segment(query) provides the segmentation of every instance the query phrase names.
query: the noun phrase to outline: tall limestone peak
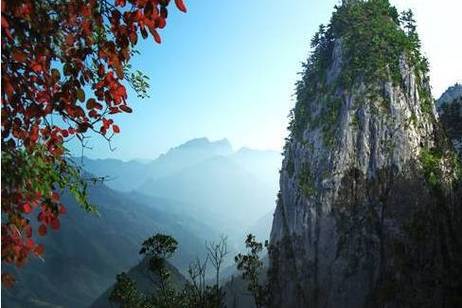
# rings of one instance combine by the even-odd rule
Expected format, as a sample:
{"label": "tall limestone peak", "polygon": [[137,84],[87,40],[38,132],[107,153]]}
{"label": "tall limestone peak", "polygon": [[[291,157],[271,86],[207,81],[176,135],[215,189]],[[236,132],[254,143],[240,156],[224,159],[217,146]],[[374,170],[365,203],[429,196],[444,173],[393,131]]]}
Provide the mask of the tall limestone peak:
{"label": "tall limestone peak", "polygon": [[297,103],[292,113],[291,133],[285,146],[277,208],[274,217],[270,245],[270,286],[271,302],[274,307],[434,307],[449,306],[459,300],[457,289],[461,287],[461,221],[460,166],[438,121],[429,85],[427,60],[420,54],[420,45],[411,11],[401,14],[385,0],[349,1],[336,8],[328,26],[322,26],[312,41],[313,52],[304,67],[303,76],[296,88]]}
{"label": "tall limestone peak", "polygon": [[448,105],[454,103],[458,101],[462,98],[462,84],[458,83],[454,85],[449,87],[441,96],[437,101],[437,108],[440,109],[445,105]]}
{"label": "tall limestone peak", "polygon": [[437,108],[440,118],[441,122],[445,129],[448,135],[451,140],[454,147],[459,154],[462,159],[462,84],[458,83],[448,88],[437,101]]}

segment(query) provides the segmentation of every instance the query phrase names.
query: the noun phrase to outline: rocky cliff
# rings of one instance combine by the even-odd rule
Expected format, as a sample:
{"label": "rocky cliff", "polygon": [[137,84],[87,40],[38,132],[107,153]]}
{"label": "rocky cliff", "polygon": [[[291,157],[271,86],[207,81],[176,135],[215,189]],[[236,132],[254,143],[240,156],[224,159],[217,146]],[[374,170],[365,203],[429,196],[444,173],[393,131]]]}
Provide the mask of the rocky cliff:
{"label": "rocky cliff", "polygon": [[462,84],[456,84],[453,86],[449,87],[437,101],[437,110],[440,117],[441,122],[446,131],[448,136],[462,159]]}
{"label": "rocky cliff", "polygon": [[270,245],[270,284],[271,306],[278,307],[449,307],[460,304],[461,270],[461,221],[460,166],[438,120],[429,87],[427,63],[420,53],[420,45],[411,12],[401,15],[385,0],[347,1],[336,9],[329,25],[320,27],[312,42],[313,50],[296,90],[297,102],[292,114],[291,133],[286,143],[280,181],[280,191],[272,229]]}

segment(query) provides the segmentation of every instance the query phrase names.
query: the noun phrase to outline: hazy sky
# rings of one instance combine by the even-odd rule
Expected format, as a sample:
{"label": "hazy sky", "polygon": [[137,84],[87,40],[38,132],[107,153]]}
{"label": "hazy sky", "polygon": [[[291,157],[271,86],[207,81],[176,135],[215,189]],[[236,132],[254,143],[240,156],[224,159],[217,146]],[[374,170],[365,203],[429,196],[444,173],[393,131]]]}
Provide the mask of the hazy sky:
{"label": "hazy sky", "polygon": [[[106,144],[93,137],[92,150],[86,150],[85,155],[92,157],[108,157],[126,160],[137,158],[154,158],[171,147],[193,138],[205,136],[212,140],[227,137],[236,149],[244,146],[261,149],[281,150],[286,134],[287,116],[294,103],[292,95],[301,63],[307,58],[309,41],[320,23],[327,23],[337,0],[299,0],[295,1],[255,0],[242,2],[207,0],[187,0],[188,14],[182,14],[171,8],[167,26],[161,33],[163,44],[157,46],[151,38],[143,42],[138,49],[142,54],[134,59],[133,64],[151,78],[151,97],[140,102],[132,92],[128,94],[135,111],[130,115],[123,115],[115,118],[122,130],[112,144],[118,149],[111,153]],[[462,0],[391,0],[400,10],[411,8],[415,11],[424,51],[431,63],[431,79],[434,96],[438,97],[447,87],[462,79],[462,28],[460,17],[462,10]]]}

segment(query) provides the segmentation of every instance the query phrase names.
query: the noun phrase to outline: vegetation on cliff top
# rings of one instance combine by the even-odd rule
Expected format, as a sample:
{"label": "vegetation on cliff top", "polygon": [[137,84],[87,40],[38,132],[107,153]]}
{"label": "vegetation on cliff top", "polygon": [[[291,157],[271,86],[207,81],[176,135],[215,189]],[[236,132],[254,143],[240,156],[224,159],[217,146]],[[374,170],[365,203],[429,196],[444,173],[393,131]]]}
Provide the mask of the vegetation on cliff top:
{"label": "vegetation on cliff top", "polygon": [[431,149],[422,149],[420,160],[426,180],[434,190],[441,191],[445,186],[449,185],[458,184],[462,177],[462,165],[456,153],[452,151],[443,152],[440,148],[433,148]]}
{"label": "vegetation on cliff top", "polygon": [[[368,1],[352,1],[336,7],[329,25],[321,25],[311,42],[312,52],[307,62],[303,64],[302,78],[296,83],[296,91],[297,103],[291,114],[291,120],[289,128],[293,137],[300,139],[311,117],[309,102],[313,101],[316,95],[330,93],[336,88],[327,84],[326,79],[328,70],[334,61],[333,56],[334,47],[337,42],[342,42],[342,65],[340,74],[337,79],[335,86],[341,85],[346,89],[351,88],[356,81],[363,81],[368,85],[374,85],[378,82],[392,80],[395,85],[401,85],[400,61],[404,55],[409,65],[414,69],[419,85],[428,81],[428,61],[422,55],[420,51],[421,46],[412,12],[408,10],[399,14],[395,7],[391,6],[388,0],[370,0]],[[431,97],[427,88],[423,86],[419,89],[422,99],[422,110],[431,102]],[[323,112],[315,116],[323,118]],[[327,110],[332,108],[322,107]]]}

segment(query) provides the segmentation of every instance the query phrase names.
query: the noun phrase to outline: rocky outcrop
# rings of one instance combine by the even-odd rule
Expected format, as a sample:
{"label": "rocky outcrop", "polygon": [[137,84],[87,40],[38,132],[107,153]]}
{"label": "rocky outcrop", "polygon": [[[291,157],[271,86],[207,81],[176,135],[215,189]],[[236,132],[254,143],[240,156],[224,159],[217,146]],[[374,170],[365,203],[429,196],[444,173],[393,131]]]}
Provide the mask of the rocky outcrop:
{"label": "rocky outcrop", "polygon": [[456,150],[462,159],[462,84],[455,84],[455,85],[447,89],[443,94],[437,101],[437,110],[440,117],[441,122],[443,125]]}
{"label": "rocky outcrop", "polygon": [[[351,39],[354,33],[347,36],[336,27],[341,20],[353,28],[355,20],[347,19],[366,10],[371,16],[377,8],[374,3],[383,3],[391,15],[385,22],[393,22],[394,10],[384,1],[355,2],[345,4],[337,10],[327,31],[315,36],[315,50],[307,65],[303,78],[297,88],[297,101],[291,125],[291,134],[286,144],[280,180],[280,191],[272,229],[270,245],[270,283],[271,305],[277,307],[453,307],[461,300],[458,291],[461,286],[461,196],[459,191],[460,167],[438,121],[435,108],[432,103],[426,70],[420,68],[421,62],[412,59],[413,52],[403,47],[391,63],[386,63],[382,72],[376,75],[379,65],[369,74],[370,61],[366,66],[355,65]],[[396,36],[401,33],[396,24]]]}

